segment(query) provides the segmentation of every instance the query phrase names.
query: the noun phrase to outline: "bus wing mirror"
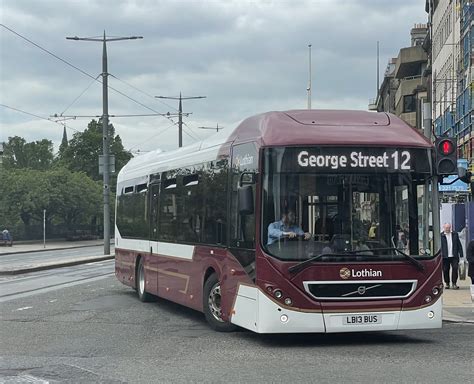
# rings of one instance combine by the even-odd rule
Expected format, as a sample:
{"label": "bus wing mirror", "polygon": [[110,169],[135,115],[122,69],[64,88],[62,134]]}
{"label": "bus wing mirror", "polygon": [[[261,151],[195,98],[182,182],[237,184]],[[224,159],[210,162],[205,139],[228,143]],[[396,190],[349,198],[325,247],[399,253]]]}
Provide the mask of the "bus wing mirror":
{"label": "bus wing mirror", "polygon": [[240,215],[249,215],[254,213],[254,209],[253,190],[251,185],[247,185],[238,188],[238,197],[239,211]]}
{"label": "bus wing mirror", "polygon": [[239,186],[247,185],[251,185],[256,183],[256,176],[254,172],[242,172],[240,175],[239,182]]}

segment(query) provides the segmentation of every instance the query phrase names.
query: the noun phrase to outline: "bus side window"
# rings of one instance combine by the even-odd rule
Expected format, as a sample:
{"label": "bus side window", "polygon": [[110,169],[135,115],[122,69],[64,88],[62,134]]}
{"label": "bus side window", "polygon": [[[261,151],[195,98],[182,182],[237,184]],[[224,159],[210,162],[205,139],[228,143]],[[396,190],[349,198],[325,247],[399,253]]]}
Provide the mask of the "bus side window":
{"label": "bus side window", "polygon": [[160,241],[176,242],[177,234],[177,217],[179,202],[179,195],[177,189],[177,178],[163,180],[161,190],[160,199],[159,222],[159,233],[158,237]]}

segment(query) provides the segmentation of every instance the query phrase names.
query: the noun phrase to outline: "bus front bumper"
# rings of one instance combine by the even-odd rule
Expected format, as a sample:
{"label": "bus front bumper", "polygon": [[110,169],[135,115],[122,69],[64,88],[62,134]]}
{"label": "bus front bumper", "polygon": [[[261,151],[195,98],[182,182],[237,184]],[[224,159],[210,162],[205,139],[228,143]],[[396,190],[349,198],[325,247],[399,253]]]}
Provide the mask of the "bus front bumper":
{"label": "bus front bumper", "polygon": [[417,329],[442,328],[442,300],[439,299],[431,305],[416,309],[396,311],[342,312],[323,313],[322,311],[313,311],[299,310],[281,306],[255,287],[240,285],[232,312],[231,322],[242,327],[258,333],[322,333],[401,330],[406,329]]}

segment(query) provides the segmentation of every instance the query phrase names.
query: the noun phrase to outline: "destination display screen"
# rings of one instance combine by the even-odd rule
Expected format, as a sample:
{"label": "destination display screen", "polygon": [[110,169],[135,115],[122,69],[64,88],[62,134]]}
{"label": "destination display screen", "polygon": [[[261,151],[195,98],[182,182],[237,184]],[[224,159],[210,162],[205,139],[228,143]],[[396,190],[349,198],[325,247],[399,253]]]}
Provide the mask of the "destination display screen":
{"label": "destination display screen", "polygon": [[271,161],[273,166],[279,168],[276,172],[320,172],[343,173],[402,172],[430,173],[431,165],[430,151],[426,149],[400,148],[387,148],[319,147],[291,148],[272,148],[266,158]]}

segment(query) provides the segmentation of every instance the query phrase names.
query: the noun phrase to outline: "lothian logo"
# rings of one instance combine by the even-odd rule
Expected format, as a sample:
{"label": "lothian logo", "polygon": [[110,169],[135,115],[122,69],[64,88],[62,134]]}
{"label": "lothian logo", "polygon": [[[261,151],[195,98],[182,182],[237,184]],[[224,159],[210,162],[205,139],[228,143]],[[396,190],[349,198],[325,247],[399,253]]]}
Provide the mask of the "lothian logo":
{"label": "lothian logo", "polygon": [[349,279],[347,278],[351,277],[351,273],[349,269],[347,268],[342,268],[340,271],[340,277],[343,279]]}
{"label": "lothian logo", "polygon": [[353,270],[355,269],[349,270],[348,268],[344,267],[345,268],[341,268],[339,273],[341,278],[343,279],[347,279],[351,277],[382,277],[382,271],[378,270],[369,269],[357,270]]}

